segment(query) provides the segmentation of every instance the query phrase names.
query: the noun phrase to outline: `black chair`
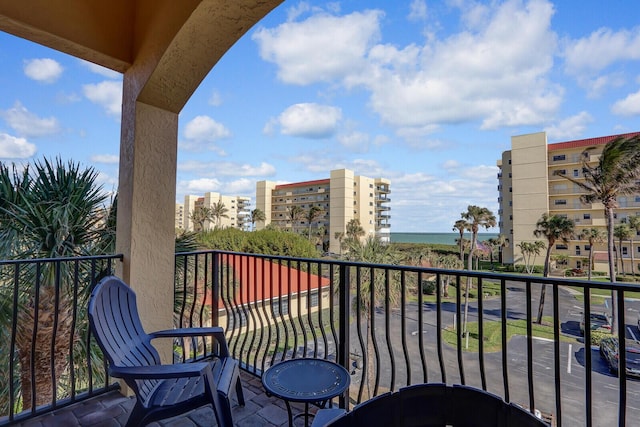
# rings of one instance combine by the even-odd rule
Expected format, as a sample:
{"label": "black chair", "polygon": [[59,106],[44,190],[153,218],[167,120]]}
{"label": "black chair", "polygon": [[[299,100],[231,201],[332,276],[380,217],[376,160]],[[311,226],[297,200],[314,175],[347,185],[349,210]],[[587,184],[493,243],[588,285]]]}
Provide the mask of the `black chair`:
{"label": "black chair", "polygon": [[399,397],[401,417],[403,427],[441,427],[446,425],[448,410],[450,402],[447,397],[447,388],[446,384],[438,383],[426,383],[424,384],[418,384],[401,388],[398,393]]}
{"label": "black chair", "polygon": [[[244,405],[244,397],[240,380],[238,362],[230,357],[222,328],[188,328],[163,331],[147,334],[143,329],[138,313],[135,292],[117,277],[110,276],[101,280],[91,294],[89,305],[89,317],[91,330],[109,363],[109,375],[123,379],[136,395],[136,403],[126,425],[130,427],[144,425],[157,420],[178,415],[207,404],[212,404],[218,425],[222,427],[233,426],[229,394],[234,385],[239,405]],[[151,344],[153,338],[180,338],[185,337],[211,337],[217,345],[218,353],[212,360],[206,361],[162,365],[158,352]]]}
{"label": "black chair", "polygon": [[360,427],[378,426],[393,427],[399,426],[401,421],[398,410],[398,393],[387,392],[372,398],[355,406],[351,414],[353,422],[352,425]]}
{"label": "black chair", "polygon": [[457,410],[450,408],[449,413],[448,422],[457,427],[476,427],[485,426],[498,427],[506,425],[507,405],[500,397],[477,388],[461,385],[455,385],[448,387],[449,393],[452,404],[455,403]]}

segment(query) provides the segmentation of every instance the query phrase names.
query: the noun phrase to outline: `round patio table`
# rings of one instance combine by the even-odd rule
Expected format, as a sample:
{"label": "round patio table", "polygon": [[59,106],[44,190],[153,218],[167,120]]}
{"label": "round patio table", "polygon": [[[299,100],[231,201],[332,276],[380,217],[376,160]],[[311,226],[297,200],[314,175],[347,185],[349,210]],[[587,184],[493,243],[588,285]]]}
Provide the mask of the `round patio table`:
{"label": "round patio table", "polygon": [[267,393],[283,399],[288,410],[289,425],[293,426],[293,418],[290,402],[305,402],[305,412],[295,417],[305,415],[305,426],[308,426],[309,415],[309,403],[321,408],[325,408],[328,402],[331,407],[331,399],[340,395],[349,387],[350,379],[348,371],[343,367],[329,360],[310,358],[296,358],[277,363],[266,370],[262,376],[262,383]]}

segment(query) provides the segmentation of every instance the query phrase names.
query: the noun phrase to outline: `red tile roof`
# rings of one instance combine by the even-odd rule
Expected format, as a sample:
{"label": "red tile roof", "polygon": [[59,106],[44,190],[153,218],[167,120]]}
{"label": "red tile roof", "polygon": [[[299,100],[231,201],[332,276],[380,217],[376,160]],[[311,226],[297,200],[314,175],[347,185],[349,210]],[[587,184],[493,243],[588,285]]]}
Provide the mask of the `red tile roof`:
{"label": "red tile roof", "polygon": [[552,151],[556,150],[576,148],[586,147],[598,145],[605,144],[616,138],[621,137],[630,137],[635,136],[640,134],[640,132],[633,132],[630,133],[599,137],[579,140],[549,144],[548,151]]}
{"label": "red tile roof", "polygon": [[311,290],[318,290],[329,286],[330,282],[328,278],[268,261],[266,259],[243,255],[223,255],[221,262],[232,267],[235,275],[236,282],[240,283],[236,297],[239,303],[252,303],[275,297],[293,295]]}
{"label": "red tile roof", "polygon": [[320,180],[316,180],[300,182],[297,183],[285,184],[278,185],[274,188],[279,189],[280,189],[292,187],[299,187],[313,185],[319,185],[328,184],[330,183],[330,179],[322,179]]}

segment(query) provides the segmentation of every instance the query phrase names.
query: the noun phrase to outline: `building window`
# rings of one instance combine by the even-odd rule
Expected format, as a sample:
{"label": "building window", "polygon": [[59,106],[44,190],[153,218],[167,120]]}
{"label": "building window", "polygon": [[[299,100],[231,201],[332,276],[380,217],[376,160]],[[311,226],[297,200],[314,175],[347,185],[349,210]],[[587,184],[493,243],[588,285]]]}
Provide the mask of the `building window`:
{"label": "building window", "polygon": [[568,248],[569,247],[565,244],[557,244],[556,247],[557,250],[567,250]]}
{"label": "building window", "polygon": [[319,299],[318,292],[315,292],[311,294],[310,299],[310,307],[317,307],[319,303]]}
{"label": "building window", "polygon": [[591,217],[590,213],[584,213],[583,215],[583,219],[586,220],[592,219],[591,218]]}
{"label": "building window", "polygon": [[288,300],[283,298],[280,302],[277,298],[272,300],[272,305],[271,303],[273,316],[276,317],[285,315],[289,314],[289,307]]}
{"label": "building window", "polygon": [[591,246],[589,245],[585,245],[584,248],[586,251],[590,251],[591,250]]}
{"label": "building window", "polygon": [[573,171],[573,176],[575,177],[579,177],[579,170],[575,169]]}
{"label": "building window", "polygon": [[625,246],[623,246],[622,249],[622,254],[623,256],[627,256],[628,254],[628,248]]}
{"label": "building window", "polygon": [[554,201],[554,205],[566,205],[567,203],[566,199],[558,199]]}
{"label": "building window", "polygon": [[557,170],[556,173],[557,174],[562,175],[566,175],[566,169],[559,169],[561,170]]}
{"label": "building window", "polygon": [[509,187],[509,191],[511,194],[512,190],[512,187]]}
{"label": "building window", "polygon": [[508,177],[511,178],[512,178],[512,174],[513,173],[509,172]]}
{"label": "building window", "polygon": [[553,161],[562,161],[566,159],[566,156],[564,155],[554,155],[553,157]]}
{"label": "building window", "polygon": [[579,246],[575,246],[575,254],[577,255],[581,255],[581,247]]}

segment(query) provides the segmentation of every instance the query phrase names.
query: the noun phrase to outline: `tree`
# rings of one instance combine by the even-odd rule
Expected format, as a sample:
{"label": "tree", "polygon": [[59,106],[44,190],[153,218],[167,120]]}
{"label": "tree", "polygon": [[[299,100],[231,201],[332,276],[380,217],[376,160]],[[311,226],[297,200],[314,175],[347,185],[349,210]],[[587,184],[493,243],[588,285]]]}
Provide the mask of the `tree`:
{"label": "tree", "polygon": [[204,231],[204,225],[206,221],[212,221],[212,212],[210,208],[203,206],[198,206],[191,212],[190,219],[194,223],[194,227],[195,231]]}
{"label": "tree", "polygon": [[630,241],[631,263],[631,272],[635,281],[635,270],[634,247],[634,238],[640,231],[640,215],[634,215],[627,218],[628,223],[631,230]]}
{"label": "tree", "polygon": [[306,213],[306,218],[308,225],[308,239],[311,240],[311,233],[312,223],[314,222],[324,214],[324,210],[321,208],[317,206],[312,206]]}
{"label": "tree", "polygon": [[342,252],[346,247],[345,242],[344,244],[345,234],[344,232],[336,232],[334,233],[334,237],[337,241],[338,239],[340,250],[340,256],[342,256]]}
{"label": "tree", "polygon": [[[568,243],[574,232],[575,225],[573,221],[564,217],[556,215],[551,216],[547,213],[543,213],[541,217],[537,222],[534,234],[537,237],[545,237],[547,240],[547,248],[544,265],[543,276],[548,278],[550,267],[550,262],[551,252],[556,242],[560,240],[565,243]],[[546,284],[542,283],[537,321],[540,324],[542,320],[546,289]]]}
{"label": "tree", "polygon": [[[20,172],[14,163],[12,171],[4,164],[0,164],[0,254],[3,259],[58,258],[89,255],[103,246],[99,240],[110,233],[103,233],[104,226],[109,224],[103,204],[108,196],[96,182],[98,174],[92,167],[84,169],[74,162],[65,163],[59,158],[54,162],[46,159],[35,162],[32,169],[28,165]],[[19,364],[23,410],[52,402],[57,385],[52,383],[52,378],[60,379],[70,362],[66,356],[78,337],[74,330],[74,322],[80,322],[74,316],[73,272],[67,263],[42,263],[32,269],[28,263],[21,269],[19,298],[21,299],[16,324],[16,348]],[[38,353],[32,366],[32,347]]]}
{"label": "tree", "polygon": [[255,230],[255,224],[256,222],[265,221],[266,217],[264,212],[261,209],[258,208],[254,209],[250,212],[249,220],[252,226],[252,229]]}
{"label": "tree", "polygon": [[229,211],[221,199],[217,203],[212,206],[210,210],[211,212],[211,218],[216,222],[216,227],[220,227],[221,219],[224,218],[229,218],[227,212]]}
{"label": "tree", "polygon": [[[496,226],[496,218],[490,210],[484,207],[480,207],[473,205],[469,205],[466,212],[461,213],[462,219],[466,221],[467,225],[467,230],[471,232],[471,246],[467,263],[467,269],[472,271],[472,263],[473,259],[472,255],[476,249],[477,241],[477,235],[480,227],[487,229]],[[468,305],[469,291],[471,287],[471,277],[468,276],[465,294],[465,300],[464,319],[463,332],[467,334]]]}
{"label": "tree", "polygon": [[523,241],[516,246],[519,247],[525,262],[525,269],[528,274],[533,274],[534,270],[535,263],[535,259],[541,252],[546,246],[544,242],[540,241],[528,242]]}
{"label": "tree", "polygon": [[361,225],[359,219],[352,219],[347,223],[345,232],[347,243],[346,241],[348,247],[352,246],[355,243],[360,242],[361,237],[363,237],[366,233],[364,229]]}
{"label": "tree", "polygon": [[589,255],[588,262],[589,266],[588,273],[588,280],[591,280],[591,278],[594,262],[593,252],[593,248],[594,244],[604,242],[604,235],[601,229],[597,228],[589,228],[582,230],[579,236],[580,239],[588,241],[589,247]]}
{"label": "tree", "polygon": [[[373,378],[375,353],[372,337],[374,332],[371,328],[371,318],[376,307],[395,306],[401,295],[401,283],[397,276],[397,272],[389,271],[393,277],[388,277],[383,269],[376,269],[365,267],[359,269],[360,274],[354,273],[350,282],[356,285],[353,301],[354,310],[359,312],[359,317],[366,324],[367,352],[367,366],[365,375],[367,388],[370,398],[375,394],[371,383]],[[348,260],[371,264],[385,264],[396,265],[400,263],[400,258],[390,245],[386,245],[374,236],[369,236],[363,243],[358,239],[349,240]]]}
{"label": "tree", "polygon": [[460,259],[464,264],[464,251],[463,247],[464,239],[464,233],[467,229],[468,228],[468,224],[464,219],[460,219],[455,222],[455,223],[453,227],[453,231],[458,231],[460,235],[460,238],[458,239],[459,245],[459,250],[460,254],[459,255]]}
{"label": "tree", "polygon": [[[564,174],[557,173],[587,192],[579,197],[583,203],[601,202],[604,208],[607,230],[607,246],[610,282],[615,282],[616,276],[614,265],[614,211],[617,206],[617,197],[638,192],[638,186],[637,182],[640,177],[640,134],[630,137],[619,137],[606,144],[595,165],[590,163],[590,154],[596,147],[587,148],[582,155],[582,164],[583,180]],[[616,331],[617,316],[616,309],[616,291],[612,289],[612,331]]]}
{"label": "tree", "polygon": [[625,223],[620,223],[614,227],[614,237],[618,239],[619,245],[618,255],[619,263],[619,270],[623,276],[625,274],[623,254],[623,242],[631,238],[631,231],[629,225]]}
{"label": "tree", "polygon": [[503,264],[503,249],[510,246],[509,245],[510,243],[508,238],[506,238],[503,234],[499,234],[495,240],[495,242],[498,248],[499,257],[499,261],[502,266]]}
{"label": "tree", "polygon": [[291,206],[288,210],[288,219],[291,225],[292,231],[296,231],[295,230],[296,223],[300,222],[304,217],[305,213],[303,209],[299,206],[297,205],[293,205],[295,206]]}

